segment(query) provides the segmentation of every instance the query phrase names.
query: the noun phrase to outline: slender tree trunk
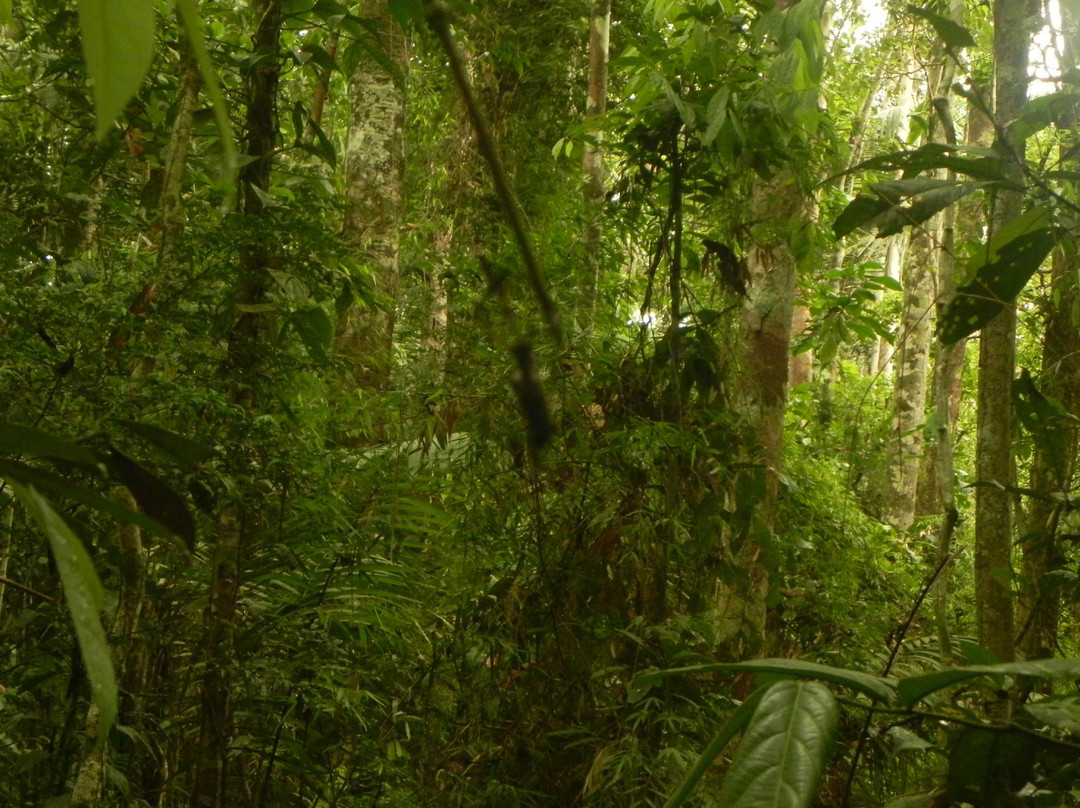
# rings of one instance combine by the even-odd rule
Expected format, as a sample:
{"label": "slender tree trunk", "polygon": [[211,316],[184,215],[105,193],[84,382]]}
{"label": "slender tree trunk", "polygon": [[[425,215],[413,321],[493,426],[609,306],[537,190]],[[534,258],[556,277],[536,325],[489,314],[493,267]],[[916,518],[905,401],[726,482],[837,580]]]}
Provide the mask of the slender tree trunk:
{"label": "slender tree trunk", "polygon": [[[218,519],[218,528],[212,556],[213,574],[205,620],[204,659],[197,758],[190,805],[194,808],[226,808],[236,803],[240,790],[230,785],[229,755],[233,737],[232,668],[234,660],[234,628],[242,562],[243,540],[250,527],[243,505],[224,505]],[[245,216],[257,219],[264,215],[262,196],[268,191],[278,130],[275,112],[279,74],[280,0],[257,0],[253,8],[256,24],[253,42],[256,58],[247,79],[248,103],[246,117],[247,162],[241,175]],[[267,325],[256,307],[265,300],[273,254],[255,222],[249,222],[251,235],[243,246],[235,296],[240,308],[229,336],[226,372],[233,387],[231,398],[249,414],[255,412],[260,384],[259,364]],[[253,473],[247,467],[240,475]]]}
{"label": "slender tree trunk", "polygon": [[[1003,311],[982,329],[980,340],[976,461],[976,479],[981,483],[976,492],[976,523],[975,574],[978,641],[1001,661],[1014,659],[1014,631],[1011,559],[1013,528],[1010,494],[1002,488],[1012,482],[1012,389],[1015,361],[1015,308],[1011,303],[1004,306]],[[995,146],[1005,155],[1008,175],[1021,185],[1024,142],[1016,138],[1011,127],[1025,102],[1030,34],[1027,19],[1031,10],[1029,0],[994,0],[995,121],[999,131]],[[1001,190],[996,195],[991,223],[993,233],[1020,214],[1023,200],[1021,192]]]}
{"label": "slender tree trunk", "polygon": [[390,379],[398,277],[399,234],[403,208],[405,154],[404,149],[405,83],[408,67],[406,36],[391,15],[387,0],[364,0],[360,13],[378,30],[378,47],[384,47],[393,70],[371,56],[364,59],[349,80],[349,94],[352,110],[346,143],[343,235],[366,261],[379,305],[374,308],[349,308],[339,321],[336,341],[338,349],[350,362],[352,381],[357,388],[370,391],[387,390]]}
{"label": "slender tree trunk", "polygon": [[[1028,659],[1052,657],[1058,645],[1057,637],[1062,595],[1048,575],[1064,562],[1057,538],[1058,523],[1071,488],[1076,466],[1077,428],[1071,423],[1048,424],[1048,433],[1035,441],[1030,486],[1038,495],[1031,498],[1023,543],[1022,569],[1017,617],[1019,646]],[[1043,338],[1040,391],[1058,400],[1072,417],[1080,413],[1080,286],[1077,282],[1078,264],[1074,249],[1054,251],[1050,293]],[[1080,32],[1080,23],[1069,4],[1061,6],[1063,51],[1061,69],[1066,72],[1076,66],[1075,38]],[[1077,141],[1077,115],[1071,115],[1071,132],[1059,145],[1059,158],[1066,169]],[[1080,184],[1073,183],[1071,198],[1076,199]]]}
{"label": "slender tree trunk", "polygon": [[588,84],[585,115],[588,134],[594,139],[585,143],[583,156],[584,196],[586,222],[582,239],[585,249],[587,268],[585,295],[585,310],[590,321],[595,307],[602,263],[602,217],[605,200],[602,141],[604,129],[594,121],[606,112],[607,100],[609,34],[611,11],[611,0],[595,0],[590,17]]}
{"label": "slender tree trunk", "polygon": [[[900,531],[906,531],[914,521],[923,450],[923,424],[926,412],[927,373],[936,286],[935,269],[941,261],[942,215],[933,217],[913,234],[904,276],[904,299],[900,327],[895,383],[890,456],[885,495],[885,521]],[[945,142],[945,128],[952,129],[948,98],[956,66],[941,42],[935,46],[928,88],[931,105],[932,125],[927,140],[931,142]]]}

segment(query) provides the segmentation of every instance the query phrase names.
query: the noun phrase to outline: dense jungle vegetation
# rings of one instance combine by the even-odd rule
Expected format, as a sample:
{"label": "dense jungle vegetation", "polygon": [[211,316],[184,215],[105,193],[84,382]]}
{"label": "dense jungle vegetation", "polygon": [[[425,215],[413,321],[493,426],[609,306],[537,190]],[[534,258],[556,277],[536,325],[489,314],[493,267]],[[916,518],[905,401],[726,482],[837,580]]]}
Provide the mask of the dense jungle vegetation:
{"label": "dense jungle vegetation", "polygon": [[1080,516],[1073,505],[1080,403],[1080,83],[1077,0],[933,0],[922,6],[842,0],[358,0],[0,0],[0,804],[21,807],[547,807],[1074,806],[1080,803]]}

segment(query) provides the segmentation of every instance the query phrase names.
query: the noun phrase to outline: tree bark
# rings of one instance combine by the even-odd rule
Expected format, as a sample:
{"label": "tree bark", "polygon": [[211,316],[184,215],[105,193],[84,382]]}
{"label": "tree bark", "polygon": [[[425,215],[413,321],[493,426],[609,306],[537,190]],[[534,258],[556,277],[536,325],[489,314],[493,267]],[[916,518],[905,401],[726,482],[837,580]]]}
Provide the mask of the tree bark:
{"label": "tree bark", "polygon": [[[241,174],[244,210],[251,234],[242,247],[235,299],[241,306],[230,330],[225,371],[232,386],[231,399],[249,414],[255,412],[260,384],[259,366],[267,323],[255,308],[265,300],[273,254],[266,239],[260,237],[257,221],[264,216],[263,196],[268,192],[278,130],[275,112],[279,78],[280,0],[257,0],[253,8],[256,25],[253,38],[254,64],[247,76],[246,149],[248,160]],[[230,787],[229,754],[233,736],[232,667],[234,660],[234,627],[241,574],[246,515],[241,506],[225,505],[219,515],[212,560],[213,574],[205,618],[204,663],[200,709],[200,725],[190,805],[194,808],[224,808],[236,804],[240,790]],[[249,467],[238,470],[239,477],[253,474]]]}
{"label": "tree bark", "polygon": [[389,386],[392,363],[393,334],[398,285],[399,232],[403,211],[405,154],[404,147],[405,95],[404,83],[408,68],[406,36],[391,15],[387,0],[364,0],[360,14],[374,26],[379,36],[378,47],[384,47],[393,70],[371,57],[364,58],[349,80],[349,96],[352,109],[345,150],[345,180],[343,234],[365,260],[370,273],[377,305],[370,308],[349,307],[340,319],[336,337],[337,349],[351,365],[351,381],[356,388],[369,391],[384,391]]}
{"label": "tree bark", "polygon": [[[976,479],[982,484],[977,488],[975,530],[976,611],[979,642],[1003,662],[1014,659],[1014,631],[1011,558],[1013,529],[1010,494],[1003,488],[1012,482],[1012,389],[1015,359],[1015,308],[1011,303],[1004,306],[1003,311],[982,329],[980,340],[976,460]],[[1023,141],[1016,138],[1012,126],[1026,99],[1028,56],[1030,37],[1027,19],[1030,9],[1029,0],[994,0],[995,121],[997,128],[996,148],[1004,154],[1009,177],[1022,185]],[[1022,212],[1022,193],[1003,190],[997,192],[990,226],[994,233]]]}
{"label": "tree bark", "polygon": [[602,263],[602,217],[605,200],[602,141],[604,129],[594,121],[606,112],[607,100],[609,37],[611,9],[611,0],[595,0],[590,17],[588,84],[585,115],[587,131],[592,140],[586,140],[583,152],[584,194],[586,222],[582,238],[586,259],[585,310],[590,321],[595,307]]}

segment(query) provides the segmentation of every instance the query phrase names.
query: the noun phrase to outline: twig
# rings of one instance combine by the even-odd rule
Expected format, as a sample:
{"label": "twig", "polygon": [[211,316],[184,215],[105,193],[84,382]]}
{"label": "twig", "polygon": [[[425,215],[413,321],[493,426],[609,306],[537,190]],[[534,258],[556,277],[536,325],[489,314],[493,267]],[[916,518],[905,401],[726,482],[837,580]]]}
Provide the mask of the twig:
{"label": "twig", "polygon": [[[953,558],[950,554],[941,559],[924,585],[904,622],[900,627],[888,659],[882,670],[882,676],[888,676],[908,631],[916,616],[919,609],[939,576],[947,564]],[[869,735],[869,727],[875,713],[879,708],[871,707],[868,711],[862,727],[849,771],[841,804],[843,808],[849,805],[852,788],[858,764]]]}
{"label": "twig", "polygon": [[530,282],[553,340],[561,348],[564,342],[560,320],[556,307],[548,291],[535,254],[528,239],[522,211],[511,190],[492,135],[472,89],[464,57],[451,33],[446,5],[442,0],[425,0],[425,11],[428,24],[438,38],[447,56],[452,73],[457,84],[476,133],[478,147],[489,167],[495,189],[525,265]]}

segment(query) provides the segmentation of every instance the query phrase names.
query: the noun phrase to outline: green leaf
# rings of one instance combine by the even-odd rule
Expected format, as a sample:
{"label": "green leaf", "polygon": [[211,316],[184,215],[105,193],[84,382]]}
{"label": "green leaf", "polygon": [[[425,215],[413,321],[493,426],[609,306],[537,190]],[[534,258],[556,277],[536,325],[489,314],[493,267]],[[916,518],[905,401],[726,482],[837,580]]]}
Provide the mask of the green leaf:
{"label": "green leaf", "polygon": [[647,672],[630,683],[630,695],[632,700],[638,698],[661,679],[674,676],[721,673],[733,674],[748,673],[762,673],[795,678],[816,679],[847,687],[887,704],[893,702],[895,695],[895,684],[893,680],[846,669],[800,660],[778,658],[731,663],[710,663],[701,665]]}
{"label": "green leaf", "polygon": [[1040,742],[1030,736],[1014,732],[969,727],[964,729],[951,745],[948,773],[942,798],[942,805],[955,805],[966,803],[983,808],[1009,808],[1021,804],[1014,794],[1032,779],[1034,758]]}
{"label": "green leaf", "polygon": [[1024,706],[1024,710],[1038,722],[1052,728],[1080,735],[1080,696],[1071,695],[1069,696],[1046,698]]}
{"label": "green leaf", "polygon": [[951,49],[957,49],[976,47],[976,41],[970,32],[962,25],[949,18],[913,5],[908,5],[906,10],[913,15],[929,22],[940,39]]}
{"label": "green leaf", "polygon": [[324,358],[333,338],[333,324],[325,311],[320,305],[310,308],[297,310],[291,314],[292,323],[305,346],[312,357],[318,359]]}
{"label": "green leaf", "polygon": [[972,263],[973,279],[956,290],[956,295],[945,310],[939,325],[939,336],[944,345],[950,345],[974,333],[992,320],[1014,301],[1062,236],[1056,227],[1044,228],[1019,234],[1001,232]]}
{"label": "green leaf", "polygon": [[757,690],[736,709],[713,738],[675,791],[664,804],[664,808],[678,808],[686,802],[695,786],[713,764],[716,759],[736,735],[748,725],[758,705],[770,686],[766,686]]}
{"label": "green leaf", "polygon": [[118,419],[116,423],[120,424],[152,445],[174,460],[187,464],[196,464],[214,457],[216,453],[214,449],[171,431],[149,423]]}
{"label": "green leaf", "polygon": [[78,10],[84,55],[88,72],[93,81],[93,92],[97,116],[96,136],[101,139],[137,91],[150,66],[154,48],[155,26],[153,6],[150,0],[78,0]]}
{"label": "green leaf", "polygon": [[1080,659],[1052,659],[989,665],[975,665],[959,668],[949,668],[900,680],[896,685],[896,690],[903,705],[910,706],[930,694],[964,681],[985,676],[1027,676],[1052,679],[1080,679]]}
{"label": "green leaf", "polygon": [[27,511],[39,525],[48,539],[74,625],[80,651],[91,686],[92,693],[99,710],[98,746],[103,742],[116,717],[118,699],[116,679],[104,630],[99,616],[104,604],[104,591],[87,551],[68,525],[54,510],[46,499],[31,486],[24,487],[12,481],[12,489]]}
{"label": "green leaf", "polygon": [[220,82],[205,44],[203,23],[198,11],[196,0],[176,0],[177,13],[188,36],[194,56],[204,83],[204,89],[211,101],[214,117],[218,129],[224,159],[226,191],[222,206],[222,210],[232,210],[235,202],[239,164],[239,158],[228,109]]}
{"label": "green leaf", "polygon": [[0,0],[0,24],[7,24],[13,21],[12,6],[12,0]]}
{"label": "green leaf", "polygon": [[890,204],[881,198],[864,194],[859,194],[852,200],[836,219],[833,225],[833,231],[837,238],[841,238],[862,227],[866,227],[891,208]]}
{"label": "green leaf", "polygon": [[92,452],[78,445],[59,438],[52,434],[28,427],[6,422],[0,422],[0,453],[15,455],[21,455],[65,461],[96,472],[99,466],[98,460]]}
{"label": "green leaf", "polygon": [[73,500],[93,509],[106,513],[119,520],[131,523],[147,530],[156,535],[168,538],[172,536],[172,532],[165,526],[153,519],[128,509],[109,499],[59,476],[15,461],[0,459],[0,477],[45,491],[59,497]]}
{"label": "green leaf", "polygon": [[783,681],[769,689],[758,706],[723,783],[717,802],[727,808],[805,808],[811,803],[831,752],[837,728],[838,708],[830,690],[821,682]]}
{"label": "green leaf", "polygon": [[175,535],[182,539],[189,551],[194,552],[196,538],[195,523],[183,499],[173,491],[171,487],[135,460],[114,449],[110,458],[110,467],[124,483],[143,512],[167,528]]}
{"label": "green leaf", "polygon": [[706,113],[707,128],[702,141],[703,145],[708,146],[712,144],[726,121],[730,90],[727,86],[723,86],[713,94],[707,106]]}

